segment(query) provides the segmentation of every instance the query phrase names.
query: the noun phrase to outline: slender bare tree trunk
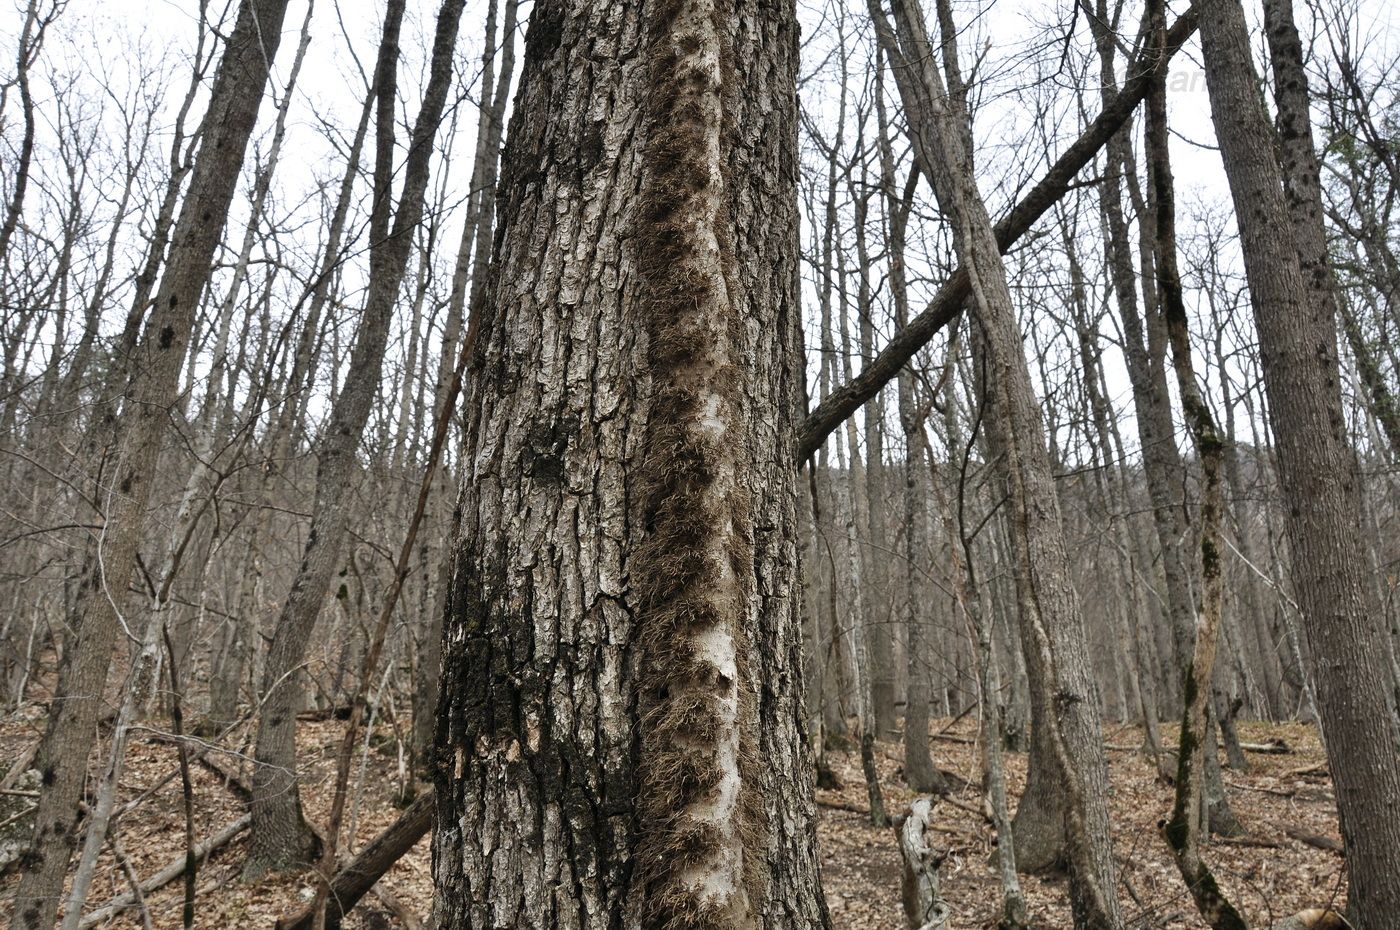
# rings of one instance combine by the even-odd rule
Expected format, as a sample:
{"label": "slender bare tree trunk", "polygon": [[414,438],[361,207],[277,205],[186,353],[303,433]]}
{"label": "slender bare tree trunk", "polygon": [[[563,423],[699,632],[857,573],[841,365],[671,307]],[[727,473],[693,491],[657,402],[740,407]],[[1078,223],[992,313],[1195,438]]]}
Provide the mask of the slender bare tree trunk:
{"label": "slender bare tree trunk", "polygon": [[239,176],[247,142],[256,122],[269,70],[279,42],[287,0],[243,0],[212,88],[204,138],[172,241],[172,247],[150,317],[133,359],[132,382],[115,431],[120,447],[96,551],[84,579],[72,637],[66,649],[55,701],[37,760],[46,784],[36,811],[34,840],[22,863],[12,922],[16,930],[52,927],[71,851],[77,839],[76,823],[91,742],[121,621],[120,612],[132,574],[169,408],[175,402],[181,365]]}
{"label": "slender bare tree trunk", "polygon": [[[988,592],[979,582],[972,558],[972,542],[962,519],[963,507],[959,507],[959,518],[955,520],[952,506],[936,474],[932,483],[937,508],[949,547],[952,584],[956,609],[973,629],[978,648],[977,663],[985,789],[998,839],[996,856],[1002,891],[1002,905],[999,930],[1019,930],[1029,926],[1026,903],[1018,875],[1012,816],[1009,809],[1004,766],[1004,703],[1001,696],[1000,670],[994,646],[995,615]],[[951,449],[962,448],[963,438],[954,414],[947,419],[950,426],[946,439]],[[957,407],[950,384],[946,402],[950,410]],[[960,505],[968,488],[959,488]]]}
{"label": "slender bare tree trunk", "polygon": [[[1209,714],[1213,672],[1221,629],[1224,591],[1222,522],[1224,505],[1222,466],[1224,447],[1212,414],[1197,384],[1191,354],[1190,336],[1176,253],[1175,201],[1168,147],[1166,83],[1162,75],[1148,95],[1145,146],[1154,205],[1154,261],[1162,316],[1170,346],[1182,408],[1203,473],[1200,510],[1201,604],[1195,620],[1191,659],[1183,674],[1183,707],[1173,810],[1163,830],[1180,872],[1203,918],[1216,930],[1246,930],[1245,921],[1220,888],[1200,849],[1200,835],[1209,824],[1206,776],[1207,756],[1216,754]],[[1153,42],[1159,44],[1165,39],[1164,7],[1159,0],[1149,5]]]}
{"label": "slender bare tree trunk", "polygon": [[892,29],[878,1],[869,5],[881,45],[891,60],[921,168],[932,181],[940,203],[954,221],[954,243],[969,275],[978,341],[985,345],[986,392],[990,400],[989,435],[1009,491],[1008,514],[1021,615],[1022,641],[1028,665],[1040,668],[1031,678],[1050,751],[1045,755],[1063,796],[1059,811],[1072,879],[1071,897],[1077,926],[1115,930],[1124,926],[1118,898],[1107,805],[1107,775],[1097,689],[1089,667],[1083,620],[1071,579],[1058,498],[1011,295],[994,228],[974,179],[969,122],[950,15],[942,9],[942,59],[949,78],[946,92],[917,2],[899,0],[893,5],[897,27]]}
{"label": "slender bare tree trunk", "polygon": [[390,202],[392,194],[398,40],[404,1],[393,0],[389,8],[376,71],[377,112],[374,199],[370,225],[370,275],[363,316],[344,384],[317,448],[317,478],[311,525],[298,571],[277,621],[264,670],[263,696],[255,749],[251,841],[244,874],[251,879],[265,872],[309,863],[317,853],[315,837],[302,815],[296,768],[295,727],[299,690],[296,676],[342,550],[359,465],[356,456],[370,410],[378,394],[391,316],[406,270],[415,229],[422,218],[432,152],[452,78],[452,63],[464,0],[444,0],[439,11],[424,100],[411,135],[397,210]]}
{"label": "slender bare tree trunk", "polygon": [[[924,418],[916,408],[914,373],[907,366],[901,371],[897,384],[897,403],[903,439],[902,451],[904,555],[902,610],[906,632],[907,693],[904,719],[905,779],[915,791],[947,790],[930,755],[928,727],[930,710],[928,615],[918,582],[929,554],[925,501],[926,488]],[[889,285],[897,327],[908,325],[909,305],[905,265],[906,232],[917,175],[911,174],[902,196],[897,192],[892,142],[882,83],[883,68],[876,72],[875,106],[877,117],[881,179],[887,227],[885,231],[889,260]]]}

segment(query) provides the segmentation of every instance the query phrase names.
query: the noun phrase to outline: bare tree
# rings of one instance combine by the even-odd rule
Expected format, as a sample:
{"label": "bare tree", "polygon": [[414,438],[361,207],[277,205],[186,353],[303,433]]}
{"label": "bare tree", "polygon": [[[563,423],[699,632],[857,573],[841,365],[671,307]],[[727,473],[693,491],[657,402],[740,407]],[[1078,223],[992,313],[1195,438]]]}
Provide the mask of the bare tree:
{"label": "bare tree", "polygon": [[975,320],[973,332],[984,353],[983,393],[989,408],[988,434],[1007,491],[1022,635],[1042,748],[1040,776],[1054,778],[1062,797],[1052,802],[1049,794],[1021,802],[1051,803],[1054,844],[1063,830],[1073,882],[1072,900],[1078,925],[1107,928],[1122,927],[1105,794],[1107,781],[1097,689],[1090,671],[1082,617],[1070,576],[1062,523],[1043,432],[996,234],[973,176],[971,130],[951,14],[941,11],[941,57],[948,81],[945,89],[917,2],[895,2],[893,28],[878,2],[869,4],[877,33],[894,72],[922,171],[931,179],[940,202],[954,222],[954,242],[969,276]]}
{"label": "bare tree", "polygon": [[1400,909],[1400,875],[1391,865],[1400,841],[1400,738],[1390,700],[1385,632],[1378,623],[1372,591],[1362,577],[1360,494],[1355,453],[1344,429],[1336,348],[1336,319],[1330,272],[1320,236],[1321,210],[1307,111],[1307,85],[1301,69],[1297,40],[1284,6],[1272,5],[1270,28],[1275,70],[1283,95],[1280,101],[1282,169],[1273,151],[1274,137],[1260,100],[1243,9],[1237,0],[1218,0],[1204,9],[1201,29],[1208,87],[1240,229],[1279,461],[1300,603],[1315,667],[1318,703],[1337,790],[1339,814],[1350,870],[1351,922],[1361,930],[1380,930]]}
{"label": "bare tree", "polygon": [[118,455],[105,499],[105,519],[91,554],[57,689],[57,710],[51,717],[37,758],[46,783],[36,812],[34,839],[24,859],[11,925],[25,930],[52,925],[77,832],[72,828],[84,782],[88,752],[114,645],[123,621],[119,612],[135,565],[156,462],[199,300],[210,274],[212,256],[221,236],[247,143],[257,118],[271,62],[275,56],[287,0],[247,0],[242,4],[211,91],[206,134],[173,235],[171,251],[137,350],[130,389],[111,437]]}
{"label": "bare tree", "polygon": [[391,315],[403,281],[416,227],[422,219],[432,151],[452,80],[452,63],[464,0],[444,0],[439,12],[424,100],[409,141],[401,191],[395,208],[392,199],[399,30],[404,9],[404,0],[393,0],[388,10],[376,68],[376,168],[370,227],[370,277],[363,315],[345,381],[318,446],[315,503],[302,560],[278,619],[263,674],[263,695],[256,743],[252,840],[244,872],[247,877],[311,862],[319,849],[302,813],[296,773],[295,727],[298,690],[295,672],[301,663],[337,563],[350,515],[349,491],[357,475],[356,452],[379,387]]}
{"label": "bare tree", "polygon": [[[825,926],[812,839],[811,774],[799,727],[801,629],[794,576],[797,536],[792,428],[801,391],[796,359],[795,20],[791,6],[681,2],[646,7],[620,0],[603,4],[550,2],[535,8],[504,166],[490,315],[483,320],[470,377],[461,538],[449,607],[438,730],[437,918],[441,925],[516,924],[606,926],[623,919],[670,927]],[[557,172],[548,152],[579,152],[577,167]],[[562,81],[589,50],[590,82]],[[641,56],[618,55],[619,43],[644,36]]]}

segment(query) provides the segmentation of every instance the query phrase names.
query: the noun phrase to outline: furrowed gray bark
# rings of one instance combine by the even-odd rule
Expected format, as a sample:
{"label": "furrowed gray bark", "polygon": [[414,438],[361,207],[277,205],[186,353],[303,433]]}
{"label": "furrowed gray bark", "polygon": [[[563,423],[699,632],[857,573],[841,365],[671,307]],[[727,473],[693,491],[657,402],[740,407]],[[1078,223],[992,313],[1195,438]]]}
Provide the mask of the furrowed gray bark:
{"label": "furrowed gray bark", "polygon": [[546,0],[533,13],[503,171],[491,289],[469,376],[460,540],[444,635],[444,677],[438,719],[435,919],[441,927],[824,927],[827,921],[816,878],[810,763],[803,736],[793,423],[803,390],[797,357],[795,80],[797,31],[793,6],[751,2],[589,3]]}

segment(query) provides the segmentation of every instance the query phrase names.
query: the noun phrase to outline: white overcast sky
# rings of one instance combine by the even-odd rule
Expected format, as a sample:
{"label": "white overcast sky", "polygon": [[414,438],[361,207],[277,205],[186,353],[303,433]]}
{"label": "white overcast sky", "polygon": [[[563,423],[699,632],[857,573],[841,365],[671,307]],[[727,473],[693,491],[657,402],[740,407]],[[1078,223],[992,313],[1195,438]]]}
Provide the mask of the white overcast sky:
{"label": "white overcast sky", "polygon": [[[1045,41],[1047,25],[1069,21],[1073,0],[955,0],[955,13],[965,31],[961,41],[965,58],[985,47],[986,103],[977,118],[978,159],[994,214],[1005,206],[1005,197],[995,189],[999,178],[1039,171],[1046,147],[1033,130],[1033,116],[1008,93],[1024,83],[1034,62],[1057,58],[1060,52]],[[372,0],[315,0],[310,51],[294,100],[288,146],[278,181],[289,201],[321,179],[337,176],[343,164],[322,133],[322,120],[350,131],[365,87],[357,67],[371,69],[383,3]],[[174,87],[182,87],[199,8],[197,0],[71,0],[46,55],[56,81],[119,83],[155,62],[165,61]],[[1173,62],[1170,100],[1174,158],[1181,211],[1228,218],[1230,211],[1195,40]],[[1395,51],[1400,4],[1390,0],[1321,0],[1331,7],[1343,5],[1354,11],[1359,45],[1380,59]],[[438,0],[410,0],[404,35],[403,101],[415,110]],[[483,43],[484,1],[470,0],[459,46],[459,77],[475,82]],[[812,73],[821,48],[816,39],[803,65],[805,106],[834,121],[830,98],[834,76]],[[473,132],[474,92],[465,109],[446,186],[448,192],[465,192]],[[274,75],[279,91],[285,85],[308,0],[292,0]],[[10,61],[26,0],[0,0],[1,53]],[[798,0],[805,35],[811,37],[840,0]],[[1111,386],[1119,411],[1130,410],[1121,365],[1110,352]],[[1060,147],[1078,132],[1078,115],[1061,102]],[[845,0],[852,29],[867,29],[863,0]],[[1294,0],[1302,26],[1310,22],[1308,0]],[[1087,49],[1088,37],[1081,20],[1077,44]],[[1246,0],[1246,7],[1258,21],[1257,0]],[[273,107],[265,106],[262,125],[270,125]],[[222,9],[230,0],[208,0],[214,10]],[[447,241],[456,241],[451,223]],[[523,23],[515,38],[523,40]]]}

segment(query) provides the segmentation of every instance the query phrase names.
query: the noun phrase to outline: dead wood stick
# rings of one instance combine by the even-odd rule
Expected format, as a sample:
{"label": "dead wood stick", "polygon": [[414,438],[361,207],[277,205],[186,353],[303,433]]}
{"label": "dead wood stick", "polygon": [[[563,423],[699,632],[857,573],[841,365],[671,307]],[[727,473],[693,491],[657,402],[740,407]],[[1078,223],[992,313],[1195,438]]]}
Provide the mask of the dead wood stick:
{"label": "dead wood stick", "polygon": [[1240,847],[1275,849],[1281,848],[1281,844],[1275,841],[1260,838],[1242,837],[1217,837],[1212,841],[1217,844]]}
{"label": "dead wood stick", "polygon": [[0,831],[32,813],[37,809],[37,805],[30,805],[0,823]]}
{"label": "dead wood stick", "polygon": [[405,930],[421,930],[421,923],[416,915],[405,903],[386,888],[380,883],[376,883],[369,892],[379,899],[398,919]]}
{"label": "dead wood stick", "polygon": [[865,815],[869,815],[869,807],[854,803],[838,800],[824,799],[819,797],[815,800],[818,806],[830,809],[837,810]]}
{"label": "dead wood stick", "polygon": [[1282,739],[1274,738],[1261,743],[1242,742],[1239,746],[1246,751],[1261,754],[1271,754],[1276,755],[1291,754],[1295,751]]}
{"label": "dead wood stick", "polygon": [[1292,798],[1296,796],[1296,791],[1277,789],[1260,786],[1254,786],[1233,781],[1228,781],[1224,783],[1232,789],[1250,791],[1283,798]]}
{"label": "dead wood stick", "polygon": [[934,733],[933,739],[967,745],[971,745],[976,742],[973,738],[960,736],[955,734],[947,733]]}
{"label": "dead wood stick", "polygon": [[911,803],[909,812],[898,829],[898,843],[903,861],[901,880],[902,901],[909,930],[946,930],[950,910],[941,897],[938,870],[944,858],[927,842],[926,834],[933,808],[929,798],[920,798]]}
{"label": "dead wood stick", "polygon": [[[869,807],[858,804],[837,799],[830,799],[818,797],[815,801],[819,807],[862,815],[869,817]],[[926,829],[952,836],[965,837],[968,832],[952,827],[930,823]],[[949,800],[946,796],[938,799],[944,801]]]}
{"label": "dead wood stick", "polygon": [[[225,846],[250,826],[251,815],[244,815],[228,825],[195,848],[195,858],[202,862],[215,852]],[[118,896],[106,904],[86,914],[79,923],[80,930],[85,930],[111,918],[136,903],[135,893],[130,892]],[[182,876],[186,869],[187,861],[184,851],[158,872],[139,885],[142,895],[148,895]]]}
{"label": "dead wood stick", "polygon": [[219,753],[208,753],[197,759],[199,764],[224,781],[226,785],[244,801],[251,801],[252,795],[251,787],[238,769],[225,762]]}
{"label": "dead wood stick", "polygon": [[114,832],[110,837],[110,847],[117,862],[132,889],[133,903],[139,909],[143,927],[147,930],[155,930],[153,922],[143,894],[141,890],[139,879],[122,846],[118,835]]}
{"label": "dead wood stick", "polygon": [[1324,762],[1304,766],[1288,770],[1284,774],[1285,777],[1329,777],[1328,765]]}
{"label": "dead wood stick", "polygon": [[27,746],[9,768],[0,784],[0,789],[12,789],[24,773],[30,769],[37,753],[39,741],[37,740]]}
{"label": "dead wood stick", "polygon": [[[325,904],[325,929],[332,930],[339,926],[342,919],[391,867],[417,843],[431,828],[435,806],[435,792],[428,791],[417,799],[397,820],[376,837],[349,863],[337,871],[332,878]],[[310,907],[278,919],[276,930],[308,930],[314,922],[315,908]]]}
{"label": "dead wood stick", "polygon": [[1287,836],[1313,848],[1340,854],[1344,851],[1342,843],[1330,837],[1309,832],[1297,827],[1281,824],[1282,829]]}

